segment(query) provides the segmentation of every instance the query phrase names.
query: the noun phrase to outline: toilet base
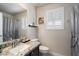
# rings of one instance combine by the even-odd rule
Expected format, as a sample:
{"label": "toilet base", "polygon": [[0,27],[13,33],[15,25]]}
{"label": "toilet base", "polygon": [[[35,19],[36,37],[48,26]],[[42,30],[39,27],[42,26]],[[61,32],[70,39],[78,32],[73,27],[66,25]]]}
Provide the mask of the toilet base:
{"label": "toilet base", "polygon": [[54,56],[49,53],[41,53],[40,51],[39,56]]}

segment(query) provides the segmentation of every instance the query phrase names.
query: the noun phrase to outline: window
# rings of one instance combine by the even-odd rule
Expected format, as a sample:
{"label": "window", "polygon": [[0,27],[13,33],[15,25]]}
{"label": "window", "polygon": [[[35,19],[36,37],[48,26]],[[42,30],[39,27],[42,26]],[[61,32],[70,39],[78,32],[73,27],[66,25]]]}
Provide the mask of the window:
{"label": "window", "polygon": [[20,17],[21,21],[22,29],[26,29],[27,25],[27,16],[25,15],[23,15]]}
{"label": "window", "polygon": [[46,14],[46,20],[45,18],[46,22],[45,21],[46,24],[46,28],[49,29],[64,29],[64,7],[60,8],[59,8],[47,11]]}

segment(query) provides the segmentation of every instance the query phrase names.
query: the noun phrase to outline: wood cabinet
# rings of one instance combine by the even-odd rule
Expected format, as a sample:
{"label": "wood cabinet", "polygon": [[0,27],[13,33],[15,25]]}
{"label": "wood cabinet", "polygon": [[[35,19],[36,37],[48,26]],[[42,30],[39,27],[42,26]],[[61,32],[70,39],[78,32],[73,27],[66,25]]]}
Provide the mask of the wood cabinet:
{"label": "wood cabinet", "polygon": [[31,51],[29,52],[31,53],[24,55],[27,56],[39,56],[39,46],[37,47]]}

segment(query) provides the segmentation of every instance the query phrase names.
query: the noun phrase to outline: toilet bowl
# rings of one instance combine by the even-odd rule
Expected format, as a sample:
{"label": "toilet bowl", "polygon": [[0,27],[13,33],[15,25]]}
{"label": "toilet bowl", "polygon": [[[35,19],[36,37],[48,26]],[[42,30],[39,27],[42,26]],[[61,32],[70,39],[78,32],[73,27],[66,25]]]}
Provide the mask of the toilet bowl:
{"label": "toilet bowl", "polygon": [[39,48],[40,54],[41,52],[44,56],[45,55],[49,52],[49,48],[45,46],[40,46]]}

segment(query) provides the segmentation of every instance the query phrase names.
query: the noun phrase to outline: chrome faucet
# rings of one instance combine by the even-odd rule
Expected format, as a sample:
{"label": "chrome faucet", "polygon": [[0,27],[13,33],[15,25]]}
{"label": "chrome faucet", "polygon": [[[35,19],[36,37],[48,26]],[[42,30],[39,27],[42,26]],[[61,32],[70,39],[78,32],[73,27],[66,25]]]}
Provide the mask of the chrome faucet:
{"label": "chrome faucet", "polygon": [[12,43],[12,47],[14,47],[19,44],[19,41],[15,39]]}
{"label": "chrome faucet", "polygon": [[12,43],[12,47],[15,47],[17,42],[15,39]]}

